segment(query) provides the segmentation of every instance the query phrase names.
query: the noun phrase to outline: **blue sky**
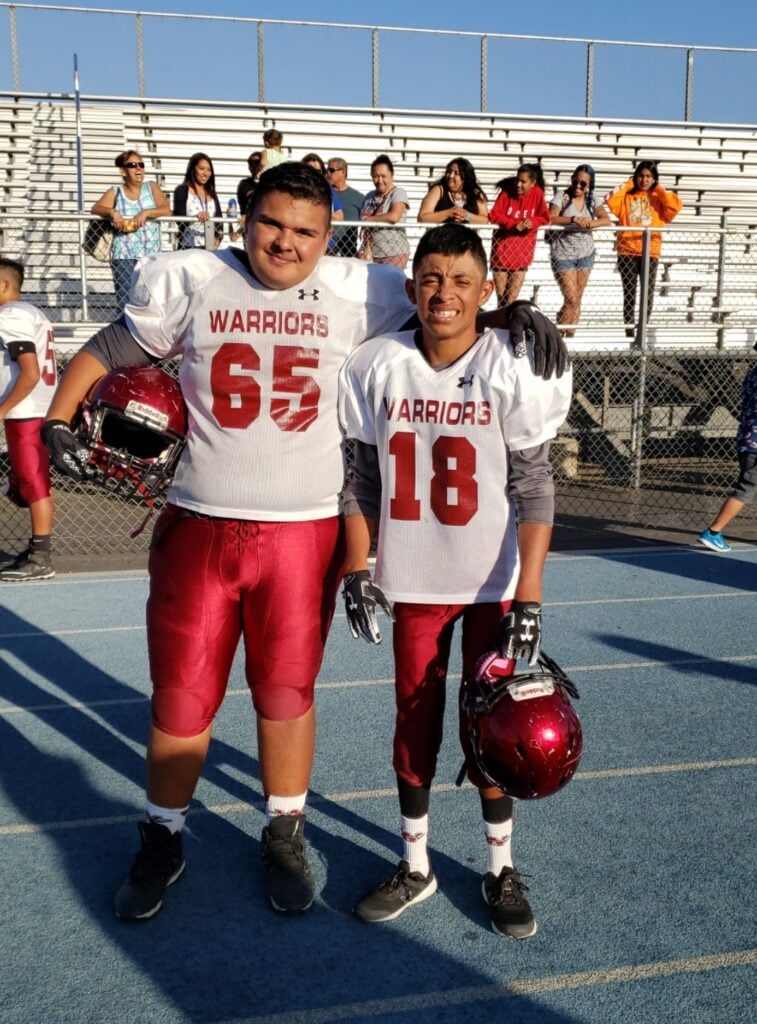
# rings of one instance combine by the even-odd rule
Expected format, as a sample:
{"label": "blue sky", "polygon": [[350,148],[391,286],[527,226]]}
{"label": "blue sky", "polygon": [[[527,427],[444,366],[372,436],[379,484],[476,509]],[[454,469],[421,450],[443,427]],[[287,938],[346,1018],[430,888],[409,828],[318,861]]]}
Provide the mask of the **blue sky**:
{"label": "blue sky", "polygon": [[[604,13],[600,6],[545,0],[533,5],[505,5],[501,0],[470,5],[386,1],[381,5],[295,0],[261,0],[146,0],[135,5],[102,0],[94,5],[105,10],[126,10],[404,26],[481,32],[580,37],[693,45],[757,47],[757,21],[752,0],[722,0],[716,5],[684,4],[679,0],[660,0],[647,4],[610,4]],[[70,91],[73,53],[78,52],[83,92],[112,95],[137,94],[135,21],[112,13],[94,16],[71,12],[31,12],[17,6],[21,89],[35,91]],[[258,99],[255,27],[144,18],[147,95],[223,99]],[[266,98],[272,101],[371,104],[370,33],[364,32],[271,28],[266,31]],[[476,110],[479,100],[479,43],[473,39],[446,39],[388,33],[381,36],[381,106]],[[511,43],[493,40],[489,44],[488,110],[497,112],[583,114],[586,50],[580,44]],[[685,55],[682,51],[600,47],[596,48],[594,113],[601,116],[679,118],[683,116]],[[698,54],[695,59],[693,108],[694,120],[742,122],[756,121],[757,55]],[[0,15],[0,89],[11,89],[7,11]],[[60,0],[58,6],[70,8],[87,5]]]}

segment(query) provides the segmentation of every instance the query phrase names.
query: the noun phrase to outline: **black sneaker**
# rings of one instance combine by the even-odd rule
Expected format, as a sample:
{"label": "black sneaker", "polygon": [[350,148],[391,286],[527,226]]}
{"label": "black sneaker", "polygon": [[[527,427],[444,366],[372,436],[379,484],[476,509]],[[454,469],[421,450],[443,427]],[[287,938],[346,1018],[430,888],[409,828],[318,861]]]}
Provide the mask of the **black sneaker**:
{"label": "black sneaker", "polygon": [[305,815],[282,815],[273,818],[268,826],[262,831],[262,856],[268,870],[270,901],[275,909],[282,912],[303,912],[311,906],[314,896],[314,889],[311,871],[306,859],[304,833]]}
{"label": "black sneaker", "polygon": [[171,833],[167,827],[154,822],[142,821],[138,823],[142,845],[133,862],[126,881],[117,892],[115,899],[115,913],[120,919],[137,920],[149,919],[160,910],[166,888],[179,878],[185,867],[182,849],[182,833]]}
{"label": "black sneaker", "polygon": [[0,569],[0,582],[18,582],[32,580],[43,580],[55,577],[55,571],[52,565],[51,553],[47,551],[35,551],[28,549],[19,555],[10,563]]}
{"label": "black sneaker", "polygon": [[537,926],[530,906],[523,893],[529,889],[522,881],[516,869],[511,867],[504,867],[498,876],[489,872],[484,876],[482,884],[482,893],[486,902],[490,909],[492,929],[499,935],[522,939],[530,938],[537,933]]}
{"label": "black sneaker", "polygon": [[403,859],[394,875],[358,903],[354,911],[363,920],[371,923],[395,920],[410,906],[425,901],[437,891],[437,881],[431,867],[427,875],[417,872],[410,872],[408,862]]}

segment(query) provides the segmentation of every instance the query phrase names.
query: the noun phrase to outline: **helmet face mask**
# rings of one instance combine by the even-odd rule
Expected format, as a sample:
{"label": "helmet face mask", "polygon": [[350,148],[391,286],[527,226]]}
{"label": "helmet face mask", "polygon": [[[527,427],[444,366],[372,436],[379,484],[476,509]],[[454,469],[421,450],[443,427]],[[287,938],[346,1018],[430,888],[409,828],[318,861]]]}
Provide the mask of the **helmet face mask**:
{"label": "helmet face mask", "polygon": [[90,465],[94,471],[93,478],[111,493],[151,501],[168,487],[186,440],[186,408],[177,383],[168,373],[156,367],[127,367],[109,373],[95,384],[82,407],[78,433],[90,450]]}
{"label": "helmet face mask", "polygon": [[558,665],[544,654],[540,654],[538,670],[516,675],[507,675],[513,664],[506,666],[496,652],[489,652],[478,661],[473,680],[464,682],[461,692],[461,711],[467,743],[466,758],[488,784],[517,799],[536,799],[551,795],[565,786],[575,774],[582,753],[582,733],[580,720],[569,698],[578,696],[575,687]]}

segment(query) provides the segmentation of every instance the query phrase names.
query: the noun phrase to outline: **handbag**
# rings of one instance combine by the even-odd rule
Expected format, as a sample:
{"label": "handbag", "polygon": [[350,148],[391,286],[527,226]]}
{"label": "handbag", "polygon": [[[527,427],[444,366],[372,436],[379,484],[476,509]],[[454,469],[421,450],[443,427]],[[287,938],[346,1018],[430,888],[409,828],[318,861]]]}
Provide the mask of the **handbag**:
{"label": "handbag", "polygon": [[89,221],[85,233],[82,248],[86,254],[101,262],[109,262],[115,231],[111,222],[106,219],[97,218]]}
{"label": "handbag", "polygon": [[[106,218],[94,218],[88,222],[82,246],[84,252],[100,262],[110,262],[111,253],[115,231],[111,221]],[[114,209],[117,204],[120,189],[116,188],[115,192]]]}

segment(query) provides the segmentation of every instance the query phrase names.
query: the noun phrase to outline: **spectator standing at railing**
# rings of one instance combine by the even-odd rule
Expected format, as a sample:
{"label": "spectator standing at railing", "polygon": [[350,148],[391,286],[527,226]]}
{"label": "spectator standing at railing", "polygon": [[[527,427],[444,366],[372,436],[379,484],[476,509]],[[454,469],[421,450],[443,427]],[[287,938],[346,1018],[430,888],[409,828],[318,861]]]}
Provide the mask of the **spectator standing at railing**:
{"label": "spectator standing at railing", "polygon": [[[183,183],[174,190],[172,214],[176,217],[196,217],[194,222],[184,221],[178,224],[178,249],[206,248],[205,225],[210,219],[222,217],[221,205],[216,192],[214,169],[211,158],[204,153],[198,152],[192,155],[188,162]],[[223,237],[223,226],[217,223],[214,230],[216,248]]]}
{"label": "spectator standing at railing", "polygon": [[538,227],[549,223],[550,217],[544,195],[545,185],[541,164],[524,163],[518,169],[515,177],[503,178],[496,186],[500,192],[489,215],[489,220],[498,227],[493,236],[491,265],[499,306],[505,306],[517,299],[523,284],[527,269],[533,261]]}
{"label": "spectator standing at railing", "polygon": [[236,195],[240,217],[240,227],[243,232],[244,229],[244,212],[246,208],[249,197],[252,193],[257,185],[258,179],[262,169],[263,157],[261,151],[253,151],[249,156],[247,161],[249,174],[238,182]]}
{"label": "spectator standing at railing", "polygon": [[487,198],[478,181],[472,164],[465,158],[460,157],[449,161],[442,177],[432,185],[422,202],[417,220],[422,223],[437,224],[448,222],[476,224],[485,224],[489,222]]}
{"label": "spectator standing at railing", "polygon": [[285,161],[288,157],[282,151],[281,147],[283,143],[283,134],[276,129],[268,129],[263,135],[264,148],[261,155],[261,159],[260,174],[264,170],[272,168]]}
{"label": "spectator standing at railing", "polygon": [[[745,504],[754,501],[757,497],[757,366],[753,366],[747,373],[742,384],[742,397],[740,419],[736,440],[739,465],[739,476],[734,485],[731,495],[725,499],[717,515],[708,528],[699,535],[699,542],[712,550],[722,553],[730,552],[731,547],[722,535],[722,531],[742,510]],[[757,352],[757,344],[753,347]]]}
{"label": "spectator standing at railing", "polygon": [[[659,182],[658,166],[656,162],[646,160],[638,163],[631,178],[616,190],[605,197],[605,205],[623,227],[632,227],[638,230],[618,232],[616,239],[617,263],[623,290],[623,313],[626,336],[635,337],[635,316],[637,281],[641,279],[644,232],[637,229],[661,227],[671,222],[681,210],[683,203],[675,192],[666,190]],[[659,231],[651,231],[649,246],[649,274],[647,304],[647,320],[651,316],[657,271],[661,249],[661,235]]]}
{"label": "spectator standing at railing", "polygon": [[[549,209],[552,227],[545,236],[550,246],[552,271],[563,295],[563,304],[557,315],[557,324],[578,325],[582,298],[595,260],[595,246],[592,234],[594,228],[610,226],[610,219],[603,205],[595,202],[595,173],[590,164],[580,164],[572,173],[570,185],[564,190],[556,190]],[[565,337],[571,337],[576,333],[573,327],[562,330]]]}
{"label": "spectator standing at railing", "polygon": [[0,570],[0,582],[13,582],[49,579],[55,576],[52,560],[53,503],[51,491],[49,455],[39,433],[56,386],[56,366],[52,325],[34,305],[20,299],[24,276],[24,266],[15,260],[0,258],[0,425],[4,424],[10,469],[6,495],[17,507],[28,508],[31,525],[31,538],[26,549]]}
{"label": "spectator standing at railing", "polygon": [[[302,162],[314,169],[328,181],[328,177],[326,171],[326,164],[318,154],[314,153],[308,153],[302,158]],[[344,215],[339,197],[338,197],[334,188],[329,182],[332,203],[331,208],[331,222],[344,220]],[[327,250],[328,254],[333,254],[335,245],[333,234],[328,243]]]}
{"label": "spectator standing at railing", "polygon": [[[394,167],[389,157],[383,153],[374,159],[370,170],[374,188],[366,195],[361,212],[361,220],[376,223],[398,224],[404,221],[410,204],[406,191],[394,184]],[[408,262],[410,247],[404,228],[391,228],[375,230],[364,228],[361,235],[360,257],[375,263],[396,265],[404,270]]]}
{"label": "spectator standing at railing", "polygon": [[128,297],[133,271],[139,258],[161,251],[160,225],[155,222],[157,218],[171,215],[167,198],[156,182],[145,182],[145,162],[136,150],[125,150],[116,157],[115,164],[122,176],[121,184],[110,187],[91,208],[92,214],[110,220],[115,231],[111,253],[111,264],[116,300],[116,316],[120,315]]}
{"label": "spectator standing at railing", "polygon": [[[326,168],[327,179],[337,195],[342,208],[344,220],[349,221],[359,221],[362,207],[365,197],[362,193],[347,184],[348,166],[345,160],[339,157],[333,157],[328,160]],[[334,233],[334,247],[333,254],[346,257],[353,257],[357,256],[358,238],[358,228],[335,228]]]}

